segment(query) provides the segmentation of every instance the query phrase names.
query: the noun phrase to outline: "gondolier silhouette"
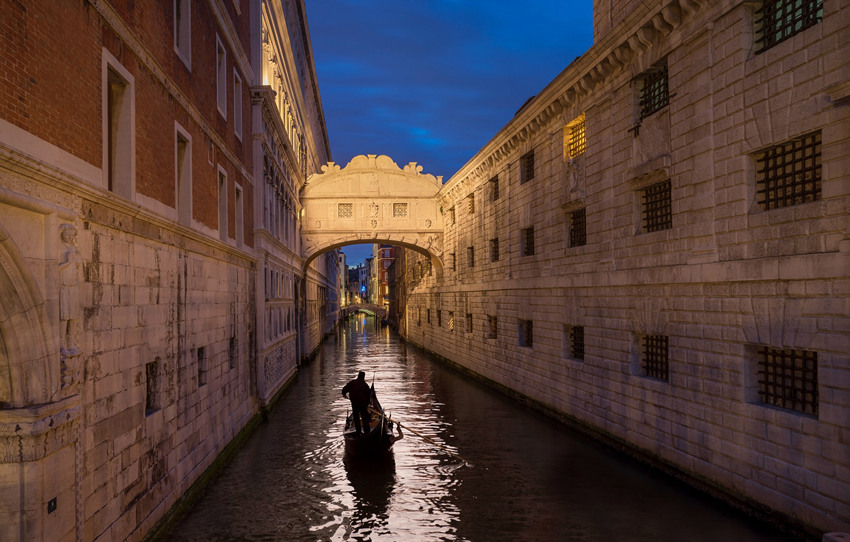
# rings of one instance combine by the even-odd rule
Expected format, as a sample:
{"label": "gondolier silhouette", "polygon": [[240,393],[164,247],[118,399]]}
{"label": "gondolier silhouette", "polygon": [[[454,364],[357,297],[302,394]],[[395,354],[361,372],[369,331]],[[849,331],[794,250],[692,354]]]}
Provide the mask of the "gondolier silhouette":
{"label": "gondolier silhouette", "polygon": [[370,418],[369,407],[371,394],[371,390],[365,379],[365,372],[360,371],[357,378],[348,382],[342,389],[342,395],[349,398],[352,406],[354,425],[357,432],[361,432],[361,418],[362,420],[363,433],[369,433],[369,428]]}

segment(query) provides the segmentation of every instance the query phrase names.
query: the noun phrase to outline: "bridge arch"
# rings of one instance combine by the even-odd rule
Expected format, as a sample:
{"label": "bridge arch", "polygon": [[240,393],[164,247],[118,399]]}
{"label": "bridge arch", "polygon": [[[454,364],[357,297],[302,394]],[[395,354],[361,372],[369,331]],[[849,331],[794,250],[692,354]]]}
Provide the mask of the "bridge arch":
{"label": "bridge arch", "polygon": [[300,198],[302,206],[301,228],[305,266],[322,253],[351,244],[368,243],[384,243],[404,247],[429,255],[438,270],[443,268],[443,222],[437,196],[442,186],[442,178],[422,173],[422,167],[413,162],[401,168],[386,155],[360,155],[355,157],[343,168],[331,162],[322,167],[322,172],[310,176],[301,191]]}

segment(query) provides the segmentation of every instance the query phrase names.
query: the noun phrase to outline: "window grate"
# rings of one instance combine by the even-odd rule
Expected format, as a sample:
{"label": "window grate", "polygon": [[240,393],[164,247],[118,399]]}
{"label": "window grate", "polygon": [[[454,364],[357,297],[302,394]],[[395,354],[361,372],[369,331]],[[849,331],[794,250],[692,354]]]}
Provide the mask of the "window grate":
{"label": "window grate", "polygon": [[451,208],[450,208],[448,212],[449,214],[449,224],[453,226],[456,222],[455,208],[453,207]]}
{"label": "window grate", "polygon": [[573,326],[570,330],[570,341],[572,353],[572,357],[580,360],[584,360],[585,356],[584,327],[582,326]]}
{"label": "window grate", "polygon": [[821,134],[819,131],[774,146],[756,155],[756,178],[758,203],[763,210],[768,210],[811,202],[820,199],[821,189]]}
{"label": "window grate", "polygon": [[669,104],[668,73],[666,63],[662,68],[652,71],[644,76],[639,105],[640,105],[640,121],[648,117],[654,113],[665,107]]}
{"label": "window grate", "polygon": [[758,367],[759,400],[763,403],[816,416],[818,412],[817,352],[789,349],[781,350],[762,346],[758,351],[759,356]]}
{"label": "window grate", "polygon": [[534,227],[532,226],[521,230],[521,251],[523,256],[527,256],[534,255],[535,251],[534,242]]}
{"label": "window grate", "polygon": [[470,194],[467,196],[467,200],[468,214],[474,214],[475,210],[475,199],[474,194]]}
{"label": "window grate", "polygon": [[408,211],[408,203],[393,203],[393,217],[407,217]]}
{"label": "window grate", "polygon": [[450,253],[450,269],[452,270],[456,270],[456,253]]}
{"label": "window grate", "polygon": [[466,317],[466,332],[469,333],[473,333],[473,315],[467,312]]}
{"label": "window grate", "polygon": [[797,34],[823,21],[823,0],[765,0],[760,8],[756,13],[757,48],[756,53],[760,53]]}
{"label": "window grate", "polygon": [[429,308],[427,309],[426,310],[426,323],[430,325],[432,323],[431,320],[431,309]]}
{"label": "window grate", "polygon": [[491,200],[494,201],[498,199],[500,195],[499,190],[499,181],[498,176],[495,176],[489,180],[491,191],[490,190],[491,196]]}
{"label": "window grate", "polygon": [[449,311],[449,317],[448,324],[449,332],[454,332],[454,315],[453,311]]}
{"label": "window grate", "polygon": [[569,233],[570,237],[570,246],[574,247],[586,245],[586,208],[581,208],[571,213],[570,218],[570,229]]}
{"label": "window grate", "polygon": [[644,375],[663,380],[668,380],[669,376],[668,343],[668,337],[661,335],[651,335],[643,337],[643,365]]}
{"label": "window grate", "polygon": [[643,211],[644,229],[647,233],[672,228],[671,180],[668,180],[658,183],[647,188],[643,191]]}
{"label": "window grate", "polygon": [[534,178],[534,151],[529,151],[520,158],[520,166],[521,184],[528,182]]}
{"label": "window grate", "polygon": [[499,238],[494,238],[489,241],[490,253],[490,261],[495,262],[499,260]]}
{"label": "window grate", "polygon": [[353,203],[339,203],[338,206],[338,218],[353,218]]}
{"label": "window grate", "polygon": [[569,154],[571,158],[584,153],[586,149],[586,125],[584,120],[582,120],[570,127],[570,139],[569,143],[570,149]]}
{"label": "window grate", "polygon": [[467,248],[467,253],[468,267],[474,267],[475,265],[475,260],[474,247],[471,246]]}

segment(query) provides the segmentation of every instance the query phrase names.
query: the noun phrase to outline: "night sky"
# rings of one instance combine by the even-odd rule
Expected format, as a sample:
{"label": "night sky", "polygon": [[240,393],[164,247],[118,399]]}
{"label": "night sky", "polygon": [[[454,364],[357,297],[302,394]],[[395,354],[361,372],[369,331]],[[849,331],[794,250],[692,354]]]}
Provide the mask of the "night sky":
{"label": "night sky", "polygon": [[[421,0],[306,0],[308,23],[333,160],[343,168],[357,154],[386,154],[402,167],[412,160],[423,166],[423,172],[450,178],[512,118],[525,101],[543,88],[573,60],[592,45],[592,0],[532,0],[520,6],[515,1]],[[354,265],[372,252],[370,247],[359,245],[345,248],[349,265]]]}

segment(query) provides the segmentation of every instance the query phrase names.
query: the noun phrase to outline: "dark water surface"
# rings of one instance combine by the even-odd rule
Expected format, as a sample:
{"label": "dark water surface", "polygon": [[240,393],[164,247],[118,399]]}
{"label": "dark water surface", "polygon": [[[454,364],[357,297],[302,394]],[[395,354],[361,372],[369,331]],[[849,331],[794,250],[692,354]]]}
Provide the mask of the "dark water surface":
{"label": "dark water surface", "polygon": [[[319,356],[303,367],[296,380],[273,410],[269,421],[261,425],[190,514],[168,535],[167,540],[413,540],[692,541],[774,541],[786,538],[693,491],[590,440],[437,363],[417,349],[407,347],[386,328],[376,330],[372,319],[352,320],[326,342]],[[345,459],[341,432],[349,405],[339,389],[363,369],[389,415],[465,458],[469,466],[406,430],[388,461],[363,465]]]}

